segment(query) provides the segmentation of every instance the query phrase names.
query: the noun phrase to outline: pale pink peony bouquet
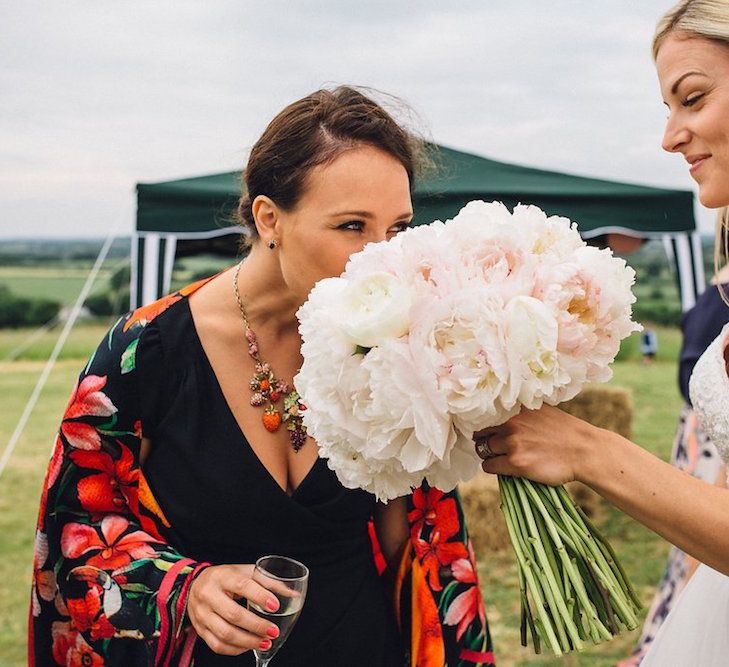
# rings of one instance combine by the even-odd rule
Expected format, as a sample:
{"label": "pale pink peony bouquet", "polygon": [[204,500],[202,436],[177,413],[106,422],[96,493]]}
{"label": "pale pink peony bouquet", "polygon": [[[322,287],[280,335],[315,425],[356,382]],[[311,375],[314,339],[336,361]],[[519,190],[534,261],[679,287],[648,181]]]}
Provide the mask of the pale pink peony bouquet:
{"label": "pale pink peony bouquet", "polygon": [[[504,423],[524,407],[534,409],[573,398],[586,383],[607,381],[622,340],[641,328],[631,320],[633,270],[609,251],[587,246],[569,219],[547,215],[535,206],[517,206],[512,213],[499,202],[472,201],[453,219],[407,230],[385,243],[371,244],[351,257],[342,276],[319,281],[298,313],[304,362],[294,382],[308,409],[303,413],[306,430],[318,441],[320,453],[345,487],[366,489],[383,501],[407,494],[424,481],[446,492],[475,475],[481,464],[472,439],[475,431]],[[500,477],[501,503],[518,563],[522,611],[522,643],[526,646],[528,629],[538,653],[543,641],[557,655],[611,638],[623,627],[637,628],[640,603],[612,549],[561,487],[555,489],[523,479]]]}
{"label": "pale pink peony bouquet", "polygon": [[298,313],[304,362],[294,384],[308,406],[303,418],[308,431],[318,442],[321,454],[346,488],[365,488],[383,501],[407,494],[424,480],[446,492],[476,474],[480,464],[472,438],[475,431],[503,423],[524,407],[535,409],[545,402],[553,405],[574,397],[586,383],[608,381],[621,340],[639,328],[631,319],[633,270],[609,251],[587,246],[570,220],[546,214],[534,206],[517,206],[512,213],[502,204],[471,201],[454,219],[409,229],[385,243],[371,244],[351,257],[342,276],[319,281]]}

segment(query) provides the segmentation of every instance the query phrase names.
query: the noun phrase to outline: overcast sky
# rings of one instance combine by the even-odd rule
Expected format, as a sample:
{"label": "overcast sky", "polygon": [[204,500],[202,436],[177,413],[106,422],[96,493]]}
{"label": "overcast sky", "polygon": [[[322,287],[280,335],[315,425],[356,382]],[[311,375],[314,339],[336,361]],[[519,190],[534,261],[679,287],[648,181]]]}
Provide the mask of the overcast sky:
{"label": "overcast sky", "polygon": [[[672,5],[670,0],[464,0],[401,2],[394,0],[249,1],[89,0],[0,0],[0,236],[104,236],[111,228],[124,235],[132,230],[135,211],[134,184],[239,169],[268,120],[285,105],[328,83],[352,83],[374,87],[401,97],[418,113],[420,129],[439,143],[496,159],[562,171],[669,187],[693,188],[684,160],[659,148],[665,118],[650,54],[650,41],[657,18]],[[710,228],[712,215],[697,208],[702,227]]]}

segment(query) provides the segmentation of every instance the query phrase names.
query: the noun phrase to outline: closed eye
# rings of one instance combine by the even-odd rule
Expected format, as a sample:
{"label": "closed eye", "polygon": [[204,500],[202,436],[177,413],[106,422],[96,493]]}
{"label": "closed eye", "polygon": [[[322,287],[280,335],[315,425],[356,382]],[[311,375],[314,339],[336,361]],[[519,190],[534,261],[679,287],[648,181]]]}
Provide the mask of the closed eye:
{"label": "closed eye", "polygon": [[693,96],[687,98],[681,103],[683,107],[690,107],[694,105],[704,97],[705,93],[700,93]]}

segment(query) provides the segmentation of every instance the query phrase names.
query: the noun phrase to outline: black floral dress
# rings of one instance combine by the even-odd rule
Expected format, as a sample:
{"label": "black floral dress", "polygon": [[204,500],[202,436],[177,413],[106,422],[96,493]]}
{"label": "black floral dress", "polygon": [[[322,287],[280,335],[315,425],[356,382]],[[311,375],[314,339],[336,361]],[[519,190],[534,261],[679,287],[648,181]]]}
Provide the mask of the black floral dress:
{"label": "black floral dress", "polygon": [[[253,562],[265,553],[285,553],[310,566],[310,587],[300,619],[275,659],[277,665],[414,665],[425,666],[493,664],[493,653],[471,551],[457,494],[427,488],[417,489],[409,499],[411,542],[394,577],[395,608],[388,602],[381,574],[384,567],[370,526],[374,497],[362,491],[344,489],[321,458],[290,497],[281,489],[256,456],[231,413],[197,337],[187,298],[204,280],[119,319],[81,373],[62,421],[44,485],[37,529],[29,633],[29,664],[39,665],[253,665],[250,652],[234,659],[214,655],[196,635],[184,611],[193,577],[210,564]],[[152,439],[153,447],[141,470],[139,459],[142,434]]]}

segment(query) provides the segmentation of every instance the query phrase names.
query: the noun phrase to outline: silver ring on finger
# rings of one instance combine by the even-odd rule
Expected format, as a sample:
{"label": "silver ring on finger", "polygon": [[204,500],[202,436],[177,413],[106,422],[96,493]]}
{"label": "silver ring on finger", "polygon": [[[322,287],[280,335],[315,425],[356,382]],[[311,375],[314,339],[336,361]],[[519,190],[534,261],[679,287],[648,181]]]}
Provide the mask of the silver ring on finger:
{"label": "silver ring on finger", "polygon": [[495,457],[499,455],[491,449],[489,445],[489,440],[493,434],[485,436],[479,437],[475,439],[475,445],[477,454],[482,460],[487,460]]}

